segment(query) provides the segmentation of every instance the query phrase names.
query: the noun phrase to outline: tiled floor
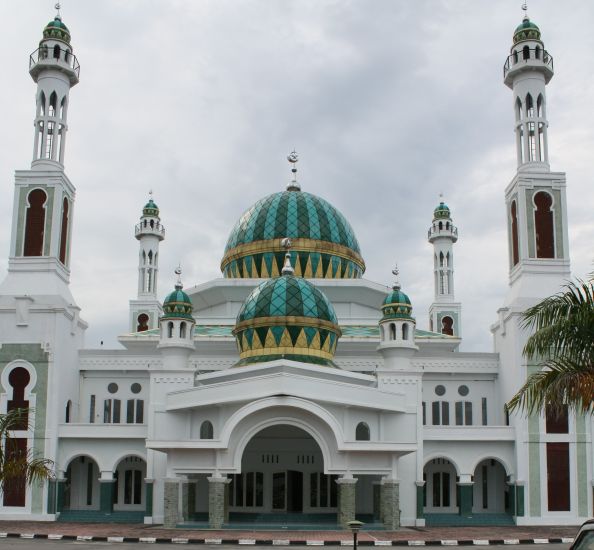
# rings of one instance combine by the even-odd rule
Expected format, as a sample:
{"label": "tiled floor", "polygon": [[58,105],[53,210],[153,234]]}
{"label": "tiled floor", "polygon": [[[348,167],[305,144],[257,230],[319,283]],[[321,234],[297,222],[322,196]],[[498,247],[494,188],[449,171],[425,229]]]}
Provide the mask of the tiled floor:
{"label": "tiled floor", "polygon": [[[129,537],[181,538],[194,539],[221,539],[225,540],[254,539],[261,541],[271,540],[318,541],[331,541],[352,540],[352,535],[347,531],[290,531],[286,530],[274,531],[231,531],[168,529],[158,526],[135,524],[99,524],[16,521],[0,521],[0,533],[22,533],[47,534]],[[573,537],[577,531],[577,526],[542,527],[515,527],[448,527],[404,528],[399,531],[366,531],[359,533],[359,540],[364,541],[389,540],[423,540],[427,541],[452,540],[536,539]]]}

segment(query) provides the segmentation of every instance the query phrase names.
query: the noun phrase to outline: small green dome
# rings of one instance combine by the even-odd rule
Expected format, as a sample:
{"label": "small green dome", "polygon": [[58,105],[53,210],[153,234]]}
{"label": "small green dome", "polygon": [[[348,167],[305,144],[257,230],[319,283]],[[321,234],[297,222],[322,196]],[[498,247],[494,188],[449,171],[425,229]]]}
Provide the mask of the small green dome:
{"label": "small green dome", "polygon": [[514,44],[521,41],[526,40],[541,40],[541,33],[539,27],[534,23],[526,16],[523,20],[521,24],[515,29],[513,39]]}
{"label": "small green dome", "polygon": [[341,333],[333,307],[326,297],[316,286],[304,279],[293,275],[284,275],[277,278],[266,280],[252,291],[240,309],[233,332],[236,338],[240,356],[238,366],[252,363],[275,360],[284,357],[298,361],[331,366],[338,339]]}
{"label": "small green dome", "polygon": [[175,318],[180,319],[194,320],[192,315],[193,307],[192,303],[189,297],[182,289],[181,283],[177,283],[175,286],[175,290],[166,297],[163,304],[163,309],[164,313],[161,319],[170,319]]}
{"label": "small green dome", "polygon": [[325,200],[312,194],[294,189],[272,194],[258,201],[244,213],[231,231],[221,264],[221,270],[225,278],[266,278],[279,276],[282,270],[285,252],[280,240],[288,236],[292,243],[292,259],[296,275],[309,278],[360,278],[366,269],[355,234],[350,224],[342,214]]}
{"label": "small green dome", "polygon": [[159,210],[158,206],[154,202],[152,198],[146,203],[146,204],[143,209],[143,216],[151,216],[158,217],[159,215]]}
{"label": "small green dome", "polygon": [[56,39],[61,40],[67,43],[70,43],[71,38],[69,30],[66,25],[62,22],[61,18],[58,14],[54,19],[47,24],[43,31],[43,39]]}
{"label": "small green dome", "polygon": [[383,315],[382,320],[402,318],[407,319],[412,319],[411,312],[412,314],[412,306],[409,297],[401,290],[400,286],[395,285],[390,293],[386,297],[383,302],[381,307]]}
{"label": "small green dome", "polygon": [[434,218],[438,219],[441,218],[450,218],[451,213],[449,208],[442,200],[439,205],[435,208],[434,213]]}

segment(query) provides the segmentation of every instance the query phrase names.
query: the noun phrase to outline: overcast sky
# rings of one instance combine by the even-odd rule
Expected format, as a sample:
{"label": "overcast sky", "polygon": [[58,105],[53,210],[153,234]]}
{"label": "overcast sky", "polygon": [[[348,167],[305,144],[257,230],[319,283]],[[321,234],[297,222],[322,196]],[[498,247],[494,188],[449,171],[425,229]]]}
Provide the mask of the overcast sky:
{"label": "overcast sky", "polygon": [[[161,246],[160,299],[173,287],[175,266],[181,261],[186,288],[217,277],[227,235],[244,210],[263,196],[284,189],[290,176],[286,155],[295,147],[300,154],[299,177],[302,189],[326,198],[347,217],[356,232],[367,266],[366,279],[391,285],[393,263],[398,260],[403,287],[412,300],[419,329],[428,327],[427,310],[433,298],[432,252],[425,235],[442,191],[461,235],[455,247],[455,297],[462,302],[464,351],[492,351],[489,327],[505,297],[508,276],[504,192],[516,169],[511,91],[502,83],[502,71],[515,27],[522,21],[521,0],[275,0],[259,1],[205,0],[62,0],[62,16],[72,35],[72,45],[81,65],[80,84],[71,90],[65,168],[77,191],[71,273],[72,291],[88,323],[87,346],[114,345],[117,334],[127,331],[128,300],[136,296],[138,244],[132,231],[151,188],[168,235]],[[582,277],[592,270],[594,231],[594,67],[594,3],[590,0],[530,0],[529,15],[540,26],[545,46],[554,58],[555,76],[547,88],[551,169],[566,172],[572,272]],[[3,199],[0,203],[0,270],[6,271],[15,169],[28,169],[32,151],[35,85],[28,74],[28,55],[37,48],[43,27],[55,15],[54,0],[29,0],[11,4],[2,0],[4,17],[0,101],[3,125],[0,170]]]}

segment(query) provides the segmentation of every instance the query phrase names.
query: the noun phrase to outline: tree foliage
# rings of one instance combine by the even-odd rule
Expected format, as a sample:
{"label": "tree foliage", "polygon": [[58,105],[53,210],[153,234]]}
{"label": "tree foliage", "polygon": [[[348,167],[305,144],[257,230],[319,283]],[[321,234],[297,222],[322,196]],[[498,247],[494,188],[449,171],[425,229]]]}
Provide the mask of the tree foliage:
{"label": "tree foliage", "polygon": [[2,443],[0,447],[0,482],[10,481],[15,479],[24,478],[28,484],[53,478],[53,462],[48,459],[35,456],[31,450],[24,453],[19,450],[14,432],[30,429],[29,420],[31,409],[19,409],[12,410],[5,414],[0,414],[0,439]]}
{"label": "tree foliage", "polygon": [[547,298],[529,309],[523,314],[522,323],[523,328],[534,331],[527,341],[523,353],[528,361],[538,361],[542,369],[538,372],[531,374],[524,385],[507,405],[509,411],[520,409],[530,414],[542,411],[546,406],[554,413],[560,414],[565,405],[579,413],[594,413],[594,278],[588,281],[578,280],[567,284],[562,292]]}

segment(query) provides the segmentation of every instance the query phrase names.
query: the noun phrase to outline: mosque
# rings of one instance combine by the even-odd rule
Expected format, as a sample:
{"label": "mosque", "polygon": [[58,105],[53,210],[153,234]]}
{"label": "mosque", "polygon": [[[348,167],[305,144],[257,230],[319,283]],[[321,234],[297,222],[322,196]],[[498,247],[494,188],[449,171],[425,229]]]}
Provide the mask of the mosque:
{"label": "mosque", "polygon": [[28,406],[30,429],[15,432],[18,451],[51,458],[55,466],[55,480],[29,486],[21,478],[4,484],[0,496],[1,518],[71,521],[135,521],[151,524],[229,527],[244,525],[342,527],[357,517],[373,528],[394,530],[401,526],[578,524],[593,514],[594,458],[592,418],[508,415],[504,405],[538,366],[526,363],[521,351],[528,335],[519,322],[524,309],[557,291],[570,275],[565,174],[549,167],[546,86],[553,76],[553,57],[544,47],[539,27],[526,17],[515,30],[502,77],[512,93],[518,169],[504,190],[509,254],[509,287],[491,327],[495,352],[461,353],[461,306],[454,294],[454,246],[459,236],[449,207],[442,202],[435,208],[427,237],[433,247],[434,293],[429,327],[416,327],[413,304],[397,280],[391,289],[364,279],[365,263],[352,225],[328,201],[301,189],[297,174],[297,154],[289,155],[292,173],[285,190],[278,189],[246,210],[231,230],[221,261],[222,277],[183,289],[181,275],[163,302],[159,300],[159,248],[166,235],[159,208],[151,196],[133,232],[139,244],[138,293],[129,306],[129,333],[119,336],[122,349],[86,349],[84,342],[86,324],[69,288],[75,188],[64,172],[70,89],[79,82],[79,62],[73,51],[70,32],[59,14],[45,26],[39,46],[30,56],[29,72],[36,85],[33,158],[30,169],[16,171],[8,273],[0,286],[0,412]]}

